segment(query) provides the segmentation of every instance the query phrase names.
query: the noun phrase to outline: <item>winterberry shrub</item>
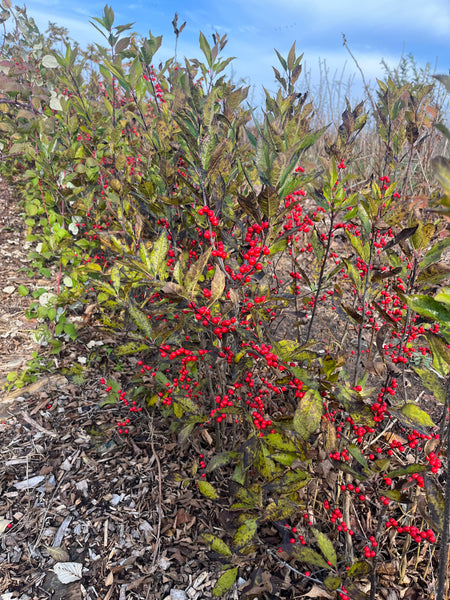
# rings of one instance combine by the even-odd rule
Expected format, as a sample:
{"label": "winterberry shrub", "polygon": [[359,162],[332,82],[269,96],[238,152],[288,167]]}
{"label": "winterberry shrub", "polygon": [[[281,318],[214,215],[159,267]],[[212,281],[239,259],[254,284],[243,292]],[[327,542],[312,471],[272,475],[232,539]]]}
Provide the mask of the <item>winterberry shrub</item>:
{"label": "winterberry shrub", "polygon": [[[267,96],[261,118],[247,104],[248,89],[234,85],[224,72],[231,59],[222,57],[227,38],[214,34],[212,46],[202,33],[199,40],[204,59],[171,60],[155,67],[161,36],[138,40],[127,25],[116,25],[110,6],[93,23],[109,44],[97,52],[99,81],[93,83],[88,54],[68,44],[64,54],[30,41],[41,39],[24,12],[15,13],[6,1],[7,10],[30,26],[28,61],[12,36],[4,47],[2,151],[23,194],[37,270],[58,264],[58,289],[53,302],[29,308],[34,316],[55,322],[49,339],[73,333],[61,311],[76,301],[95,304],[99,320],[108,331],[126,333],[127,341],[117,346],[115,356],[128,356],[135,370],[133,378],[119,383],[106,371],[99,383],[118,404],[117,435],[132,436],[144,427],[145,406],[160,411],[181,444],[205,445],[192,467],[192,482],[207,499],[231,499],[230,510],[235,517],[224,538],[208,533],[203,537],[216,553],[233,558],[216,584],[215,595],[223,594],[236,580],[240,563],[269,548],[271,559],[296,573],[301,590],[312,581],[343,598],[367,598],[360,583],[367,578],[374,599],[379,561],[417,546],[418,552],[442,539],[443,553],[447,545],[450,491],[442,491],[447,425],[450,318],[447,264],[448,159],[434,159],[440,186],[434,183],[434,211],[419,215],[408,209],[407,199],[422,136],[432,124],[433,111],[427,109],[431,89],[383,83],[372,117],[362,104],[347,106],[338,129],[314,127],[314,104],[295,90],[302,64],[294,45],[274,72],[280,88]],[[384,154],[369,185],[358,180],[362,169],[356,143],[369,118],[375,118]],[[444,405],[440,429],[417,397],[425,393]],[[327,129],[324,153],[316,150]]]}

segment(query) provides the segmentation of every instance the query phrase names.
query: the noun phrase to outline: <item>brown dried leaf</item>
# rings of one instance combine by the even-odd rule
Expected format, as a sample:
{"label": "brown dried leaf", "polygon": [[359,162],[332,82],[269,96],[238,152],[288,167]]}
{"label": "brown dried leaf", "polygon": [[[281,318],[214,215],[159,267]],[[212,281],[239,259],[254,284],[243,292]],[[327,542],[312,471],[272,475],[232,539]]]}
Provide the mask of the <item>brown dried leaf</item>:
{"label": "brown dried leaf", "polygon": [[313,584],[313,586],[307,593],[302,595],[301,597],[316,598],[324,598],[332,600],[335,597],[333,593],[328,592],[320,587],[316,584]]}
{"label": "brown dried leaf", "polygon": [[7,519],[2,518],[4,519],[0,519],[0,535],[6,530],[11,521]]}
{"label": "brown dried leaf", "polygon": [[110,586],[113,584],[114,580],[114,576],[112,571],[111,570],[105,580],[105,586]]}
{"label": "brown dried leaf", "polygon": [[70,561],[70,559],[69,555],[66,550],[60,547],[52,547],[46,546],[46,549],[48,553],[55,561],[64,563]]}

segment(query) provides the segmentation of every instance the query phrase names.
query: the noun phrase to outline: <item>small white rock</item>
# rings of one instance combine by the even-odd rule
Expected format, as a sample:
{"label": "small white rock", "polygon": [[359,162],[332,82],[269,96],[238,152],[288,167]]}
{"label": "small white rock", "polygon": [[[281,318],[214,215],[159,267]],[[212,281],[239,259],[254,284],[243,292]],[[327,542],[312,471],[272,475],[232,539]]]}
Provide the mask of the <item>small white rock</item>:
{"label": "small white rock", "polygon": [[170,596],[171,600],[187,600],[187,595],[185,591],[176,589],[172,589],[170,592]]}
{"label": "small white rock", "polygon": [[19,490],[37,487],[45,478],[44,476],[35,476],[17,483],[13,484],[15,488]]}

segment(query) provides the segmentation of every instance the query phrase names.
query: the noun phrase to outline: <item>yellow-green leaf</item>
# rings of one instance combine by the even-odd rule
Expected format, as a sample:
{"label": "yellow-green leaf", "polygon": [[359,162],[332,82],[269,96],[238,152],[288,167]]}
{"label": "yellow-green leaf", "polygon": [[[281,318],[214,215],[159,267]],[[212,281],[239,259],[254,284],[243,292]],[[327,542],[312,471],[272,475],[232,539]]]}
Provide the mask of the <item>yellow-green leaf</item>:
{"label": "yellow-green leaf", "polygon": [[235,581],[237,576],[238,571],[238,567],[234,567],[229,569],[222,574],[216,583],[213,589],[213,596],[218,597],[222,596],[226,591],[228,591]]}
{"label": "yellow-green leaf", "polygon": [[219,498],[219,495],[216,489],[208,482],[204,480],[199,480],[198,483],[198,487],[201,493],[208,498],[212,499],[214,500]]}
{"label": "yellow-green leaf", "polygon": [[425,427],[434,427],[435,425],[428,413],[418,407],[416,404],[408,403],[403,406],[398,410],[390,410],[391,414],[395,416],[406,426],[417,430],[422,433],[426,433]]}
{"label": "yellow-green leaf", "polygon": [[116,356],[121,356],[131,354],[136,354],[143,351],[148,350],[148,346],[145,344],[133,341],[124,344],[117,347],[114,352]]}
{"label": "yellow-green leaf", "polygon": [[435,399],[444,404],[446,400],[446,389],[444,383],[440,379],[438,375],[433,371],[427,368],[413,367],[413,368],[416,373],[420,378],[422,382],[429,390],[433,392]]}
{"label": "yellow-green leaf", "polygon": [[341,583],[341,578],[335,575],[330,575],[325,578],[323,583],[326,588],[332,591],[336,590],[340,585]]}
{"label": "yellow-green leaf", "polygon": [[337,563],[337,556],[334,548],[332,543],[327,536],[318,530],[312,527],[312,530],[322,553],[329,562],[335,567]]}
{"label": "yellow-green leaf", "polygon": [[209,248],[206,252],[201,255],[198,259],[189,269],[185,276],[184,283],[185,288],[190,292],[193,290],[196,284],[208,262],[213,248]]}
{"label": "yellow-green leaf", "polygon": [[319,394],[314,390],[308,390],[300,401],[298,407],[295,412],[293,422],[295,431],[300,435],[302,439],[307,440],[311,434],[315,432],[319,427],[321,422],[323,410],[323,403]]}
{"label": "yellow-green leaf", "polygon": [[153,334],[148,318],[145,314],[133,305],[129,304],[129,313],[133,322],[146,337],[151,338]]}
{"label": "yellow-green leaf", "polygon": [[297,452],[298,448],[293,442],[287,439],[278,433],[271,433],[262,438],[263,443],[267,443],[268,446],[280,451],[285,452]]}
{"label": "yellow-green leaf", "polygon": [[299,470],[291,470],[264,485],[264,489],[269,492],[275,492],[287,494],[298,490],[304,487],[309,482],[310,478],[309,474],[307,472]]}
{"label": "yellow-green leaf", "polygon": [[149,263],[151,266],[155,275],[158,274],[165,259],[169,246],[168,240],[166,234],[162,233],[156,241],[153,246],[152,251],[148,259]]}
{"label": "yellow-green leaf", "polygon": [[321,555],[317,552],[310,548],[295,546],[293,550],[292,555],[295,559],[303,563],[320,568],[329,569],[329,566]]}
{"label": "yellow-green leaf", "polygon": [[297,511],[298,511],[299,507],[298,503],[292,501],[287,499],[281,499],[276,502],[272,502],[266,506],[264,513],[264,519],[270,521],[276,521],[286,519],[288,518]]}
{"label": "yellow-green leaf", "polygon": [[230,549],[224,541],[220,538],[216,536],[211,534],[206,533],[201,535],[205,541],[211,548],[215,552],[228,557],[232,555],[232,553]]}
{"label": "yellow-green leaf", "polygon": [[218,267],[216,268],[213,279],[211,283],[211,295],[209,303],[210,306],[214,304],[222,295],[225,288],[225,275],[223,271]]}
{"label": "yellow-green leaf", "polygon": [[358,579],[367,575],[371,572],[371,568],[370,564],[366,561],[356,561],[346,572],[347,578],[356,578]]}
{"label": "yellow-green leaf", "polygon": [[232,542],[232,546],[238,551],[246,547],[250,543],[254,536],[256,532],[257,528],[257,519],[249,519],[242,525],[238,529],[233,537]]}
{"label": "yellow-green leaf", "polygon": [[273,187],[269,186],[264,186],[257,198],[259,205],[264,215],[269,219],[274,216],[279,207],[281,201],[277,193]]}

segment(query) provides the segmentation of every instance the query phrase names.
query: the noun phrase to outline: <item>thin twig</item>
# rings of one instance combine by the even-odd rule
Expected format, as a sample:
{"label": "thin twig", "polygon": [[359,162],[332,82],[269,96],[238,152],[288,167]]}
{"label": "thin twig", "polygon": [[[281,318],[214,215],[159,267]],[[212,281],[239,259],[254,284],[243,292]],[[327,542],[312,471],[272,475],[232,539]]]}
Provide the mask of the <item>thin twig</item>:
{"label": "thin twig", "polygon": [[153,455],[155,459],[157,465],[158,477],[158,503],[157,507],[158,511],[158,520],[156,538],[152,561],[151,570],[155,569],[157,557],[159,552],[161,537],[162,509],[162,477],[161,466],[159,458],[155,450],[154,441],[154,435],[153,424],[151,420],[150,425],[150,443]]}
{"label": "thin twig", "polygon": [[[450,518],[450,422],[447,422],[447,471],[444,502],[443,528],[439,560],[438,584],[436,600],[445,600],[445,591],[448,573],[447,567],[448,563],[449,538]],[[447,381],[447,392],[446,413],[444,417],[444,422],[449,416],[448,406],[450,401],[450,376]]]}
{"label": "thin twig", "polygon": [[57,437],[57,434],[52,431],[48,430],[43,427],[33,419],[26,413],[22,411],[22,416],[24,420],[36,429],[42,433],[48,435],[52,437]]}

